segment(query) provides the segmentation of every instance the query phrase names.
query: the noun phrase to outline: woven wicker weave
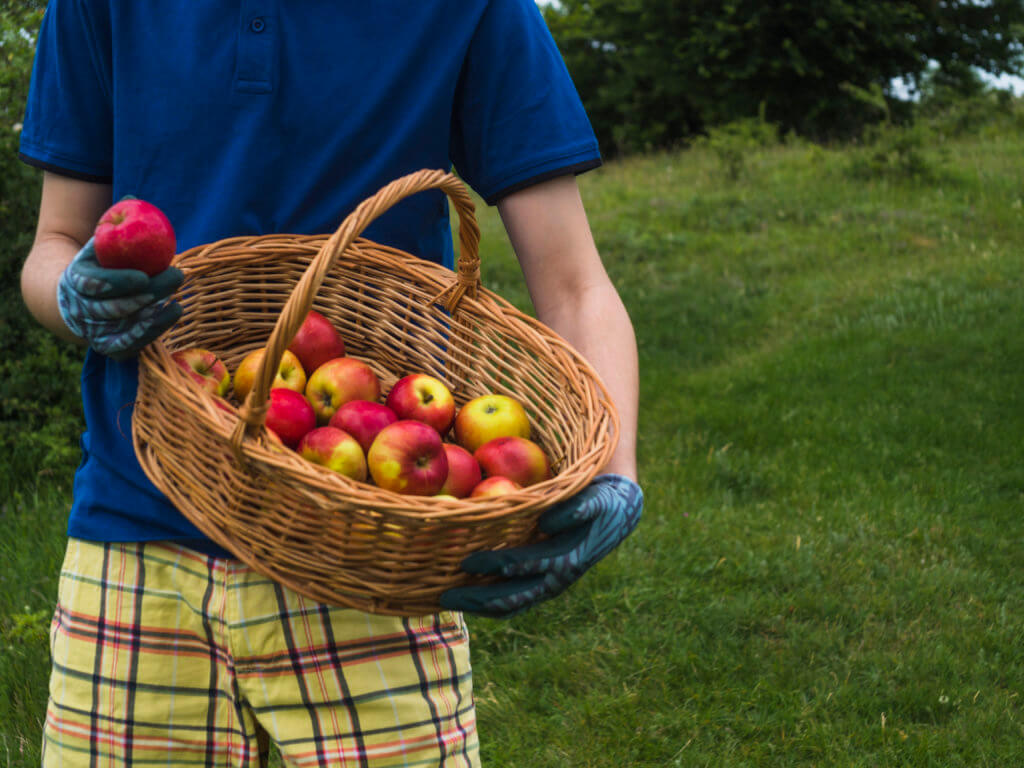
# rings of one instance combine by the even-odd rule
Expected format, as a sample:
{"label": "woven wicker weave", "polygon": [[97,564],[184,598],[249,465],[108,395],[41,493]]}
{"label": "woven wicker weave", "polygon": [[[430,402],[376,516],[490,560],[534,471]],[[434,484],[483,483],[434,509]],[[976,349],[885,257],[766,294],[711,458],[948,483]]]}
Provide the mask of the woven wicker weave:
{"label": "woven wicker weave", "polygon": [[[185,311],[179,323],[140,354],[139,392],[133,419],[135,449],[145,473],[200,530],[258,571],[306,596],[330,604],[397,616],[435,612],[442,590],[479,581],[458,569],[463,558],[473,551],[520,545],[536,538],[539,513],[582,489],[609,459],[617,433],[617,417],[608,396],[592,369],[563,339],[479,284],[478,232],[472,201],[459,179],[439,171],[421,171],[394,181],[363,202],[331,236],[269,236],[230,238],[183,252],[174,262],[187,276],[177,296]],[[527,407],[536,440],[549,452],[556,472],[551,479],[510,495],[481,499],[447,500],[399,495],[334,474],[287,449],[263,426],[272,373],[311,307],[329,318],[345,339],[347,354],[365,361],[380,375],[384,390],[405,373],[427,372],[447,382],[458,404],[491,391],[515,396]],[[460,253],[456,272],[359,237],[367,225],[405,196],[437,188],[447,194],[459,216]],[[230,407],[202,391],[170,358],[174,350],[198,346],[217,352],[232,372],[251,349],[269,348],[247,401]]]}

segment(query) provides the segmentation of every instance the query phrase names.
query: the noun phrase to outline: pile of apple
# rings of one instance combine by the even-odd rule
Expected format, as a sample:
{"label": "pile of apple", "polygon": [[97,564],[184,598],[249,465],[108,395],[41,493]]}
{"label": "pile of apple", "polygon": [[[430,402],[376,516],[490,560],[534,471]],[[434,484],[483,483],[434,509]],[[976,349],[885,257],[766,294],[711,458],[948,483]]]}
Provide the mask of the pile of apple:
{"label": "pile of apple", "polygon": [[[458,408],[450,390],[439,378],[417,371],[403,376],[384,394],[380,378],[365,361],[346,355],[344,340],[326,317],[313,310],[308,315],[280,361],[269,395],[265,425],[281,442],[304,458],[360,482],[370,482],[383,489],[407,495],[471,498],[504,494],[550,478],[552,466],[544,450],[531,439],[530,421],[521,403],[506,395],[491,393],[474,398]],[[266,348],[247,353],[232,375],[217,355],[205,349],[191,348],[172,352],[173,360],[211,394],[243,402],[252,388]]]}
{"label": "pile of apple", "polygon": [[[550,461],[541,447],[530,439],[531,427],[522,404],[502,394],[485,394],[457,408],[452,394],[442,381],[425,373],[410,373],[396,381],[384,399],[380,380],[367,363],[346,355],[344,340],[326,317],[312,310],[282,357],[269,396],[265,425],[288,447],[305,458],[348,477],[402,494],[461,498],[500,495],[547,479],[551,473]],[[176,245],[175,231],[166,215],[151,202],[127,197],[111,206],[102,216],[94,232],[95,252],[101,267],[138,269],[153,277],[172,263]],[[219,398],[232,394],[240,404],[251,391],[265,348],[245,355],[232,376],[223,362],[209,350],[190,348],[171,353],[174,360],[202,387]]]}

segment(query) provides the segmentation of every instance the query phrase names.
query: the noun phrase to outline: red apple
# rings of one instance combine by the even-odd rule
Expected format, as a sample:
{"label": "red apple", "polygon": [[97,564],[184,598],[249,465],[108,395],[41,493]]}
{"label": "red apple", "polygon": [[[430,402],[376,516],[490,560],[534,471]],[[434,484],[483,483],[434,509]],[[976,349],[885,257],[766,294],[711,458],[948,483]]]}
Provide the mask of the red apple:
{"label": "red apple", "polygon": [[470,495],[470,498],[476,498],[505,495],[522,489],[522,486],[509,478],[501,476],[492,476],[481,481],[473,490]]}
{"label": "red apple", "polygon": [[414,373],[399,379],[392,387],[385,402],[400,419],[408,419],[421,421],[431,426],[442,435],[446,434],[454,421],[456,410],[455,401],[448,387],[438,379],[425,373]]}
{"label": "red apple", "polygon": [[[271,388],[286,388],[302,393],[306,385],[306,374],[297,357],[286,349],[282,356],[277,373],[271,384]],[[256,375],[266,349],[262,348],[250,352],[241,362],[235,371],[234,382],[234,394],[239,401],[243,401],[254,386]]]}
{"label": "red apple", "polygon": [[475,451],[486,442],[501,437],[516,437],[529,438],[531,433],[529,420],[523,406],[514,398],[498,394],[488,394],[471,399],[459,410],[454,423],[455,441],[471,452]]}
{"label": "red apple", "polygon": [[329,420],[329,425],[346,431],[358,441],[364,451],[368,451],[377,435],[384,427],[399,420],[391,409],[382,403],[365,400],[352,400],[341,405]]}
{"label": "red apple", "polygon": [[222,397],[227,395],[230,387],[231,377],[226,367],[216,354],[205,349],[199,348],[182,349],[172,353],[172,359],[189,374],[190,378],[197,383],[205,390],[211,393]]}
{"label": "red apple", "polygon": [[440,491],[448,475],[448,464],[441,438],[437,431],[424,423],[413,420],[399,420],[381,430],[371,446],[367,456],[368,469],[375,483],[381,488],[402,494],[432,496]]}
{"label": "red apple", "polygon": [[324,363],[311,374],[305,388],[305,394],[315,410],[319,424],[326,425],[341,406],[350,401],[357,400],[377,401],[380,396],[380,380],[369,365],[355,358],[347,357],[338,357]]}
{"label": "red apple", "polygon": [[443,446],[447,456],[449,469],[447,478],[441,490],[441,494],[449,494],[458,498],[465,498],[470,494],[475,486],[482,481],[482,471],[480,465],[470,452],[460,446],[446,442]]}
{"label": "red apple", "polygon": [[151,277],[163,271],[170,265],[176,250],[176,239],[174,230],[166,215],[156,205],[140,199],[124,199],[109,207],[101,217],[95,229],[93,243],[97,261],[104,268],[118,269],[125,268],[140,270]]}
{"label": "red apple", "polygon": [[367,467],[364,451],[355,438],[343,430],[330,426],[316,427],[305,434],[299,442],[296,450],[304,458],[357,481],[365,481],[367,476]]}
{"label": "red apple", "polygon": [[520,437],[502,437],[487,442],[474,452],[474,456],[487,476],[502,476],[507,477],[525,487],[550,478],[550,463],[544,451],[536,442]]}
{"label": "red apple", "polygon": [[294,353],[305,371],[312,373],[328,360],[345,356],[345,345],[340,334],[326,317],[314,310],[310,310],[288,348]]}
{"label": "red apple", "polygon": [[265,421],[266,427],[277,435],[284,444],[290,448],[295,448],[306,434],[316,427],[316,418],[311,406],[302,394],[291,389],[278,387],[271,390],[268,402],[268,409]]}

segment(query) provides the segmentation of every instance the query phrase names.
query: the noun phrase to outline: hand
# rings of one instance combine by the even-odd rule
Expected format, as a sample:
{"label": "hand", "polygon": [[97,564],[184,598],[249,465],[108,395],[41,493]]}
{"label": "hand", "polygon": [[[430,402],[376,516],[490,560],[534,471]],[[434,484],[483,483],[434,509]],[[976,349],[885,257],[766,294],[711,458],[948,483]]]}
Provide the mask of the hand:
{"label": "hand", "polygon": [[642,490],[635,482],[621,475],[606,474],[599,476],[579,494],[545,512],[539,520],[539,528],[550,537],[526,547],[473,553],[463,561],[462,568],[469,573],[500,576],[502,580],[488,585],[451,588],[441,595],[440,602],[443,608],[497,618],[512,616],[535,604],[558,595],[580,578],[584,572],[610,552],[633,531],[640,519],[643,503]]}
{"label": "hand", "polygon": [[92,238],[74,258],[62,274],[57,291],[60,314],[67,327],[99,353],[121,360],[132,356],[155,339],[180,318],[182,309],[175,301],[164,301],[183,283],[184,275],[178,268],[170,267],[151,278],[141,271],[126,269],[105,269],[97,263]]}

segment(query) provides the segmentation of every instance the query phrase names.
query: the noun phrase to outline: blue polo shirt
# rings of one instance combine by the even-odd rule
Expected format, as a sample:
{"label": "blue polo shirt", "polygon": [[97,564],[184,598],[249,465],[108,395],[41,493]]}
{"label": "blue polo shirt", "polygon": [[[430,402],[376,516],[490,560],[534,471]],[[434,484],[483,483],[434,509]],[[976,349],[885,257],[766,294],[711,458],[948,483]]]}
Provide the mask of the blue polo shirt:
{"label": "blue polo shirt", "polygon": [[[50,0],[40,33],[20,148],[24,161],[67,176],[112,184],[114,200],[131,193],[161,206],[174,224],[180,250],[231,236],[276,233],[314,234],[332,232],[356,205],[391,180],[422,168],[453,168],[489,204],[524,186],[561,174],[578,173],[601,164],[595,137],[560,55],[533,0],[375,0],[358,4],[331,0],[242,0],[209,3],[192,0]],[[145,477],[131,447],[131,412],[137,389],[137,362],[116,362],[89,350],[83,367],[82,388],[86,424],[68,529],[70,536],[101,541],[179,540],[216,554],[225,554],[191,525]],[[369,226],[365,236],[450,267],[453,253],[446,198],[438,191],[408,197]]]}

